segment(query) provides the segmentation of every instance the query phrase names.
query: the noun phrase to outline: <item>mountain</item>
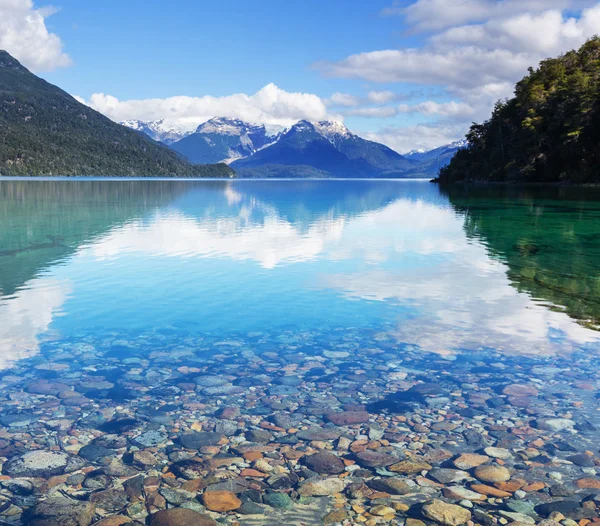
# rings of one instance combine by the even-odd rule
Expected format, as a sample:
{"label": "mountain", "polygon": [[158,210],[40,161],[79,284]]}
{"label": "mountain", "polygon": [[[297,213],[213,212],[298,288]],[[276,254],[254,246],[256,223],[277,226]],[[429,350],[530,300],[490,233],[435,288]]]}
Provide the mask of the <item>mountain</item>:
{"label": "mountain", "polygon": [[120,124],[147,135],[154,140],[167,145],[174,143],[191,134],[195,130],[190,130],[180,125],[172,123],[168,123],[163,119],[152,121],[128,120],[120,122]]}
{"label": "mountain", "polygon": [[542,61],[537,69],[529,68],[529,74],[516,84],[514,97],[497,103],[489,120],[481,124],[474,124],[467,135],[468,146],[457,153],[448,166],[440,170],[439,183],[472,182],[545,182],[600,183],[600,78],[600,37],[593,37],[578,50],[571,51],[559,57]]}
{"label": "mountain", "polygon": [[363,139],[349,131],[342,123],[329,121],[313,122],[302,120],[295,124],[274,143],[259,150],[250,156],[233,162],[232,166],[243,177],[271,176],[294,177],[302,173],[309,176],[349,177],[401,177],[406,170],[413,166],[411,162],[384,145]]}
{"label": "mountain", "polygon": [[466,147],[468,143],[467,143],[466,139],[462,139],[434,149],[428,150],[422,149],[418,150],[414,150],[403,155],[408,159],[413,160],[419,163],[426,163],[450,156],[451,157],[458,149]]}
{"label": "mountain", "polygon": [[234,175],[232,170],[224,165],[203,166],[190,164],[168,148],[136,132],[118,124],[76,100],[66,92],[31,73],[7,52],[0,50],[0,175],[74,175],[107,176],[215,176],[228,177]]}
{"label": "mountain", "polygon": [[277,140],[281,133],[268,129],[263,125],[258,125],[247,123],[238,119],[233,119],[222,117],[216,117],[198,126],[195,132],[171,144],[171,147],[192,162],[206,163],[223,162],[229,163],[237,159],[248,157]]}
{"label": "mountain", "polygon": [[408,160],[413,161],[416,165],[408,172],[415,177],[429,177],[436,178],[441,168],[447,165],[458,150],[466,147],[468,143],[463,139],[431,150],[414,150],[404,155]]}

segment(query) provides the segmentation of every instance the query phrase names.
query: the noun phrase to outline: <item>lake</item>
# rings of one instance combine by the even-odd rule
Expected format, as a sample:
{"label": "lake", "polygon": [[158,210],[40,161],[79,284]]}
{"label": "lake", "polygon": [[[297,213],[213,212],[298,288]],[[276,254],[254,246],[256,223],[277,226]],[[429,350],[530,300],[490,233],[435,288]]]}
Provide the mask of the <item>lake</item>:
{"label": "lake", "polygon": [[[66,180],[0,180],[0,461],[3,474],[22,481],[0,491],[0,522],[25,525],[38,497],[50,491],[45,479],[83,503],[71,513],[101,518],[121,514],[143,523],[147,515],[168,506],[195,509],[226,521],[237,515],[240,524],[315,524],[375,520],[392,523],[405,516],[437,521],[421,504],[441,494],[448,500],[482,502],[490,516],[516,522],[550,517],[556,509],[574,520],[586,519],[593,508],[583,497],[600,488],[598,461],[600,320],[600,190],[532,187],[443,188],[425,181],[311,180],[298,181]],[[141,474],[138,490],[122,484]],[[328,496],[341,493],[335,507]]]}

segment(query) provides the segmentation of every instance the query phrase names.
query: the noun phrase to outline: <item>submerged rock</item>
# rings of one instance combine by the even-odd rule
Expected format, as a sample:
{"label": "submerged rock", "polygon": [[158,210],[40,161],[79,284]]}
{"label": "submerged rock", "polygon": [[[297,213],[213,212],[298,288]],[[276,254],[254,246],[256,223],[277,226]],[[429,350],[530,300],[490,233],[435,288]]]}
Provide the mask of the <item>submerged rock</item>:
{"label": "submerged rock", "polygon": [[64,474],[67,469],[70,457],[67,453],[52,451],[39,450],[29,452],[13,458],[3,465],[2,470],[3,474],[13,477],[38,477],[47,478],[56,475]]}
{"label": "submerged rock", "polygon": [[468,510],[460,506],[447,503],[437,499],[434,499],[423,506],[422,510],[425,517],[445,526],[459,526],[465,523],[471,519],[471,512]]}

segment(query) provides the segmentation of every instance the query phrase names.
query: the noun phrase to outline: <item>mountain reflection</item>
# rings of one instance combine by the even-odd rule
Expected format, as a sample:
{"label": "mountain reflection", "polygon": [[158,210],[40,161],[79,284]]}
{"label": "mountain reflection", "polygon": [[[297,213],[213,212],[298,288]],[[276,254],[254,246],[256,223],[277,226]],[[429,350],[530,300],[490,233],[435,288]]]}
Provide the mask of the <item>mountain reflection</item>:
{"label": "mountain reflection", "polygon": [[[569,314],[592,318],[598,298],[590,291],[598,282],[592,258],[598,248],[597,205],[532,197],[515,200],[486,196],[443,194],[436,185],[411,181],[0,181],[0,319],[0,369],[40,351],[42,337],[67,338],[74,334],[100,338],[98,331],[144,333],[164,326],[216,333],[261,332],[288,327],[364,327],[428,351],[450,354],[490,347],[516,354],[568,352],[578,346],[598,345],[599,334],[572,321],[557,305],[564,305]],[[548,286],[559,272],[569,275],[566,285]]]}
{"label": "mountain reflection", "polygon": [[465,188],[453,187],[442,189],[454,208],[464,217],[466,236],[485,245],[491,257],[501,261],[506,265],[508,277],[517,290],[526,293],[535,299],[549,304],[549,308],[563,310],[589,328],[600,327],[600,204],[600,189],[568,187],[563,188],[517,187]]}

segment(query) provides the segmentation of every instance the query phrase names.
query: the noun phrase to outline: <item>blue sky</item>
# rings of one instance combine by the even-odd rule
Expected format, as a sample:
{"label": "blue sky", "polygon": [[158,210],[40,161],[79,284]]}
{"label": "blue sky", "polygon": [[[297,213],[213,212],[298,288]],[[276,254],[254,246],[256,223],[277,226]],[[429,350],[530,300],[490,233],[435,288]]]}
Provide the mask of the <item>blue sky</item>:
{"label": "blue sky", "polygon": [[400,150],[436,146],[462,137],[472,121],[486,118],[495,100],[511,95],[513,83],[540,60],[575,47],[600,30],[600,5],[596,1],[564,0],[287,0],[160,1],[156,0],[54,0],[54,4],[29,0],[0,1],[0,48],[6,48],[28,67],[115,120],[165,118],[174,125],[190,128],[218,113],[271,124],[288,125],[299,118],[343,120],[351,130]]}

